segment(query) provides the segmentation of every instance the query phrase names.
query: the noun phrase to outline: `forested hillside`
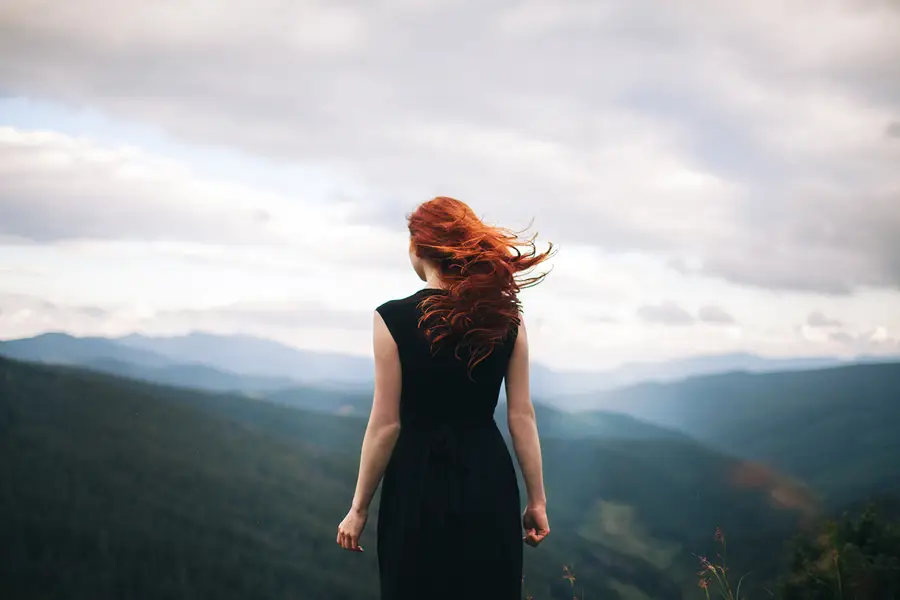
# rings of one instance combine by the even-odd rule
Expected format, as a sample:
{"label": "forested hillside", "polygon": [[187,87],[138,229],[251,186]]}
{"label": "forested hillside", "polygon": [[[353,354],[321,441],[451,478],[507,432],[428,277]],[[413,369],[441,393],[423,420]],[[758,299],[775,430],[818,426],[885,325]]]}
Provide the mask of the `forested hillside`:
{"label": "forested hillside", "polygon": [[735,373],[698,378],[671,384],[647,384],[596,395],[588,401],[607,410],[618,410],[640,419],[683,432],[696,439],[734,455],[758,461],[804,480],[835,507],[872,495],[900,492],[897,466],[900,462],[900,439],[896,425],[900,420],[900,362],[850,366],[811,371],[758,374]]}
{"label": "forested hillside", "polygon": [[[374,523],[366,535],[370,551],[360,556],[339,551],[333,533],[351,497],[364,420],[305,411],[242,397],[168,388],[67,368],[34,365],[1,359],[0,364],[0,475],[7,484],[0,489],[0,527],[4,532],[0,570],[3,597],[104,598],[291,598],[376,599]],[[608,598],[666,597],[672,599],[693,588],[692,554],[716,525],[724,525],[762,557],[772,552],[792,531],[801,512],[772,505],[769,490],[737,487],[730,476],[741,465],[692,441],[664,434],[657,439],[606,436],[548,437],[545,443],[548,493],[552,500],[554,535],[540,550],[526,549],[528,589],[538,598],[566,598],[568,583],[560,578],[563,563],[578,569],[581,584]]]}

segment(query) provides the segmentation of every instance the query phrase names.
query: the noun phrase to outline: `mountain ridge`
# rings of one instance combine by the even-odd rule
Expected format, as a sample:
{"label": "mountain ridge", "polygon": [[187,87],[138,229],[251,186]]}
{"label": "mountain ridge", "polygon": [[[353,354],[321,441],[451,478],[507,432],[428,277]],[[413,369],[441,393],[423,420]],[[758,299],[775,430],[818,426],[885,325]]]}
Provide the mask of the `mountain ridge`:
{"label": "mountain ridge", "polygon": [[[648,383],[584,396],[578,403],[589,403],[592,410],[622,412],[642,421],[679,431],[703,443],[748,460],[758,461],[804,480],[838,504],[852,501],[855,497],[886,493],[900,493],[900,481],[894,476],[892,467],[900,458],[900,437],[896,433],[894,424],[900,421],[900,362],[849,365],[809,371],[793,371],[774,373],[726,373],[667,383]],[[589,410],[581,413],[587,419]]]}
{"label": "mountain ridge", "polygon": [[[206,371],[206,378],[220,381],[208,384],[210,389],[222,389],[227,379],[256,378],[252,384],[240,384],[237,389],[246,388],[251,391],[287,387],[284,383],[309,384],[344,390],[362,390],[372,383],[372,362],[370,357],[301,349],[270,340],[247,335],[223,335],[201,332],[170,336],[151,336],[135,333],[117,337],[79,337],[60,332],[51,332],[28,338],[0,341],[0,353],[16,358],[59,364],[83,364],[100,359],[113,359],[146,367],[173,367],[178,364],[203,366],[223,372],[217,375]],[[578,408],[564,404],[578,395],[620,388],[645,382],[667,382],[720,373],[796,371],[852,364],[900,360],[900,356],[875,357],[862,355],[849,359],[829,357],[770,358],[748,353],[732,353],[688,357],[671,361],[627,363],[613,369],[593,371],[561,371],[536,362],[531,363],[532,393],[545,398],[560,398],[554,403],[561,407]],[[273,378],[268,383],[261,378]]]}

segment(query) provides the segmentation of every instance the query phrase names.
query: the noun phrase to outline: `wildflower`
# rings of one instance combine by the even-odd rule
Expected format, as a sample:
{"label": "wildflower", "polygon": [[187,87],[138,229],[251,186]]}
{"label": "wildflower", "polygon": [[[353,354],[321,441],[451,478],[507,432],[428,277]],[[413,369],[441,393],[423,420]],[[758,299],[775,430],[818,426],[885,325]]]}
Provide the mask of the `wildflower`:
{"label": "wildflower", "polygon": [[724,533],[720,527],[717,527],[715,531],[715,535],[714,537],[715,541],[719,542],[723,542],[725,537]]}

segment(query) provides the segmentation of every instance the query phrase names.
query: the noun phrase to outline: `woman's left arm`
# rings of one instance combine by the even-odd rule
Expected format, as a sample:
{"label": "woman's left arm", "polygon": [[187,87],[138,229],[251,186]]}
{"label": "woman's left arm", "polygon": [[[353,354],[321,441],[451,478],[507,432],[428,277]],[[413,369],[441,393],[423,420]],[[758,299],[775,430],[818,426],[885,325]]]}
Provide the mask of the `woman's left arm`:
{"label": "woman's left arm", "polygon": [[372,407],[362,446],[358,479],[355,493],[350,511],[339,527],[338,544],[349,550],[360,551],[358,541],[367,520],[369,506],[390,459],[400,431],[399,408],[401,385],[401,368],[397,346],[380,314],[376,312],[374,317],[373,338],[375,361],[375,388]]}

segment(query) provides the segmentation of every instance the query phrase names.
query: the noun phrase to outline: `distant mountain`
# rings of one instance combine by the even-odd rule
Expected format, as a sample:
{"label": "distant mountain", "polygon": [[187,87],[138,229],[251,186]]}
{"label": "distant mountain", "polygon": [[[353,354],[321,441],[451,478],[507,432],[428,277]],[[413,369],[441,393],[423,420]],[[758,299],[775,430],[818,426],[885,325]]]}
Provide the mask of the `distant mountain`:
{"label": "distant mountain", "polygon": [[56,364],[84,365],[92,361],[114,360],[142,367],[162,367],[172,365],[175,361],[167,357],[149,350],[124,346],[110,339],[97,337],[78,338],[62,333],[47,333],[34,337],[0,342],[0,355],[23,360]]}
{"label": "distant mountain", "polygon": [[[236,395],[199,392],[144,383],[68,367],[39,366],[0,358],[0,532],[0,579],[10,597],[133,598],[184,597],[313,597],[340,600],[374,600],[377,596],[375,552],[354,557],[334,547],[334,529],[351,499],[365,419],[304,411]],[[739,462],[687,439],[623,417],[593,416],[607,434],[581,437],[567,425],[546,437],[544,449],[547,488],[551,499],[554,534],[539,552],[526,551],[526,585],[535,598],[563,598],[569,583],[560,578],[561,565],[575,563],[579,583],[598,597],[691,598],[696,590],[694,552],[704,552],[715,525],[724,526],[742,553],[736,571],[753,562],[755,580],[744,585],[749,592],[768,576],[780,541],[792,530],[796,513],[773,501],[773,489],[743,488],[732,481]],[[374,550],[376,514],[363,542]],[[617,594],[627,588],[633,596]]]}
{"label": "distant mountain", "polygon": [[538,366],[532,370],[532,385],[535,395],[553,399],[555,404],[564,408],[576,409],[584,407],[577,403],[577,399],[569,396],[625,387],[644,382],[672,382],[699,376],[736,372],[759,373],[798,371],[829,368],[851,364],[861,364],[891,362],[900,360],[900,356],[885,357],[861,356],[850,359],[826,357],[771,358],[745,353],[698,356],[661,362],[627,363],[610,370],[595,372],[560,372]]}
{"label": "distant mountain", "polygon": [[692,357],[661,363],[629,363],[616,369],[616,387],[644,380],[667,381],[709,374],[744,371],[749,372],[763,372],[801,370],[832,367],[844,363],[842,359],[827,357],[771,358],[745,353],[728,354]]}
{"label": "distant mountain", "polygon": [[296,381],[286,378],[243,375],[222,371],[200,364],[175,364],[157,367],[146,367],[115,359],[102,358],[81,363],[82,366],[98,371],[155,383],[203,390],[224,392],[232,391],[258,395],[298,385]]}
{"label": "distant mountain", "polygon": [[184,336],[164,337],[149,337],[137,334],[115,339],[120,345],[161,355],[175,362],[203,364],[221,370],[246,375],[287,378],[296,382],[329,384],[340,387],[368,384],[372,378],[372,363],[370,358],[334,353],[301,350],[269,340],[243,335],[219,335],[204,333],[192,333]]}
{"label": "distant mountain", "polygon": [[[897,475],[900,462],[900,367],[899,363],[861,364],[821,370],[761,374],[735,373],[693,378],[685,381],[665,384],[649,383],[580,397],[574,404],[622,412],[642,420],[683,432],[701,441],[742,457],[759,461],[803,479],[836,503],[852,502],[857,497],[883,493],[900,493],[900,479]],[[590,419],[591,412],[581,418]]]}
{"label": "distant mountain", "polygon": [[297,381],[286,377],[270,377],[238,374],[217,369],[197,362],[189,363],[148,350],[123,344],[117,340],[102,338],[79,338],[59,333],[50,333],[31,338],[0,342],[0,356],[50,364],[79,366],[102,372],[128,377],[145,381],[212,391],[238,391],[254,394],[272,391],[299,385]]}
{"label": "distant mountain", "polygon": [[[238,387],[232,389],[272,389],[284,382],[357,392],[367,390],[372,384],[372,363],[369,357],[297,349],[274,341],[243,335],[220,335],[196,332],[187,335],[170,337],[150,337],[136,334],[118,338],[78,338],[58,333],[0,343],[0,353],[11,357],[60,364],[87,364],[93,361],[97,367],[109,360],[148,367],[183,365],[203,365],[226,375],[197,372],[199,382],[193,386],[205,389],[226,389],[229,376]],[[631,363],[607,371],[556,371],[536,362],[531,365],[531,393],[564,408],[580,408],[574,395],[612,389],[649,381],[676,381],[695,376],[728,372],[774,372],[826,368],[848,364],[886,362],[892,358],[862,356],[851,360],[826,357],[775,359],[746,354],[728,354],[696,357],[656,363]],[[190,382],[180,374],[160,373],[158,377],[148,373],[149,379],[180,384]],[[234,375],[274,379],[270,382],[234,379]]]}

